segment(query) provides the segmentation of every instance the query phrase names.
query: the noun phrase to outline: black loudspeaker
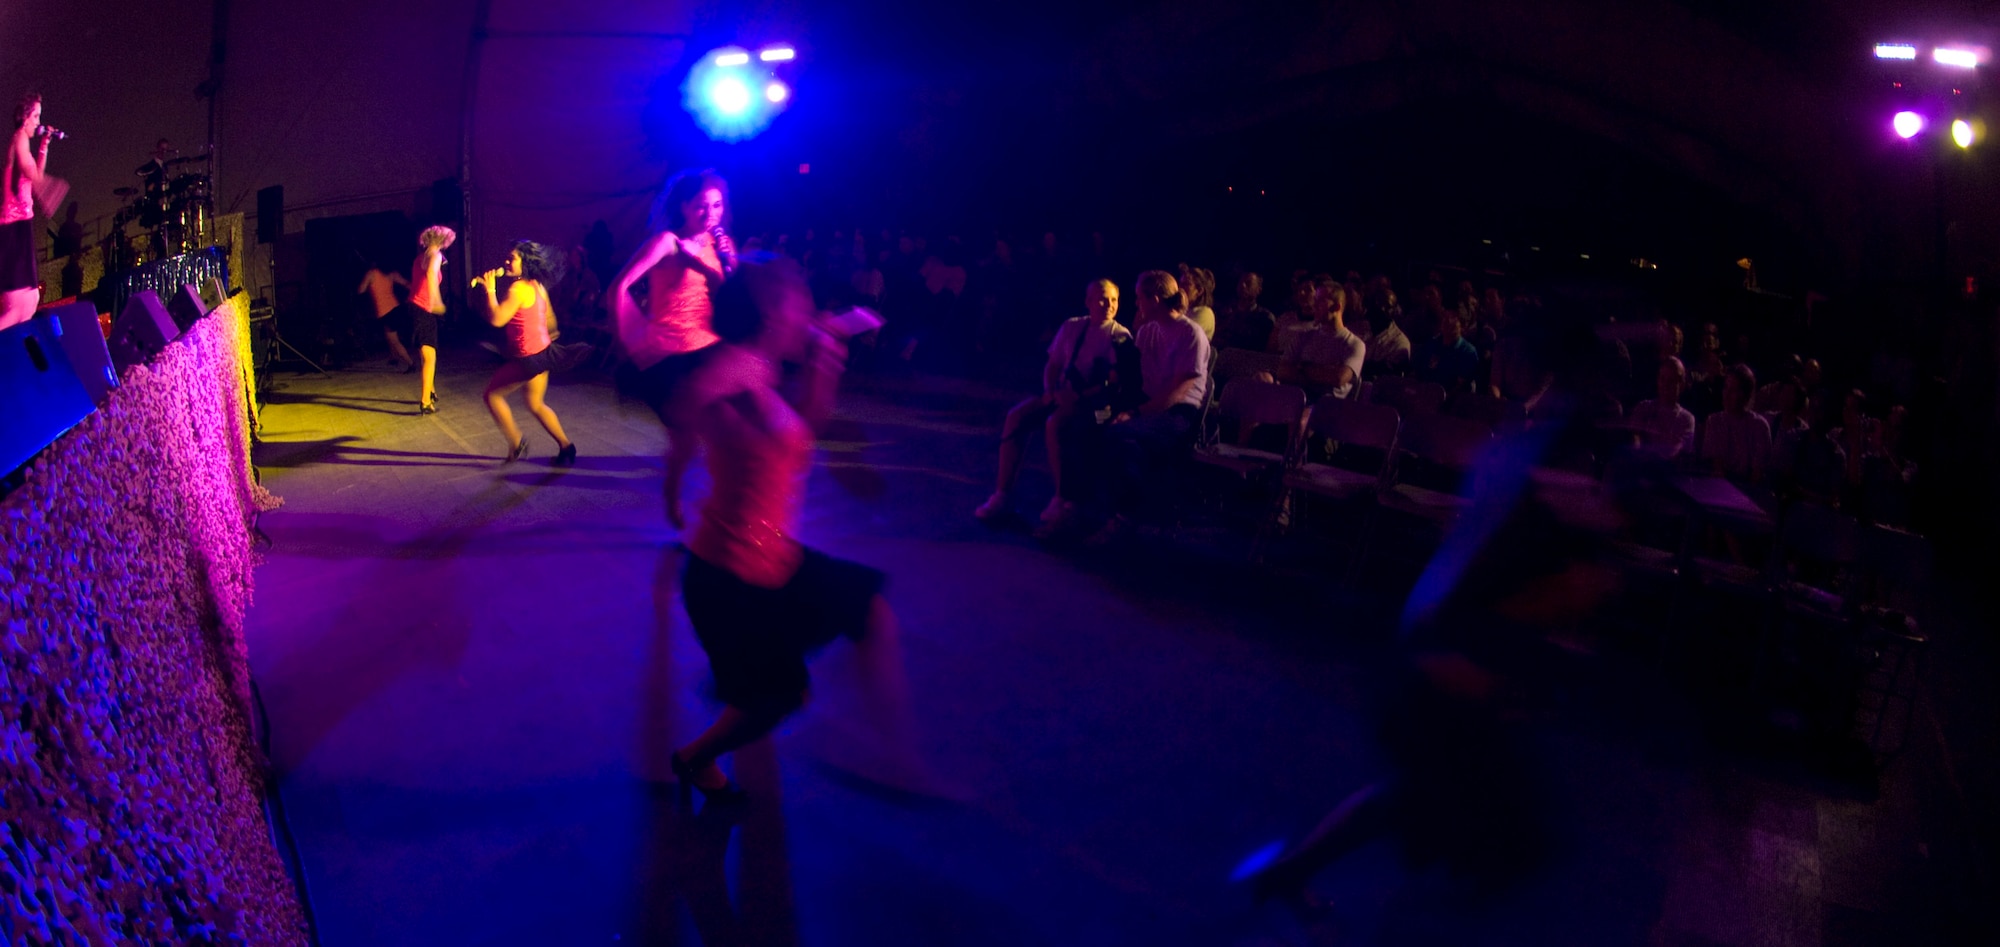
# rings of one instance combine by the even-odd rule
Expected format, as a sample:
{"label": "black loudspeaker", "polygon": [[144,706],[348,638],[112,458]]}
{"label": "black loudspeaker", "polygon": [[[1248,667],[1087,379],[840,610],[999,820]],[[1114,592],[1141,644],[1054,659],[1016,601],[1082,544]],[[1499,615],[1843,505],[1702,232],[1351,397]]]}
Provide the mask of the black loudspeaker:
{"label": "black loudspeaker", "polygon": [[83,301],[44,311],[38,318],[49,319],[72,368],[95,404],[100,408],[107,404],[110,391],[119,387],[119,379],[109,354],[106,338],[100,324],[94,303]]}
{"label": "black loudspeaker", "polygon": [[72,368],[57,333],[55,319],[34,318],[0,332],[0,404],[6,405],[5,415],[0,417],[0,475],[11,473],[97,408]]}
{"label": "black loudspeaker", "polygon": [[210,311],[199,290],[194,285],[183,285],[180,289],[173,292],[167,301],[169,313],[180,330],[184,332]]}
{"label": "black loudspeaker", "polygon": [[180,330],[156,293],[147,289],[133,295],[114,324],[109,341],[109,349],[115,365],[121,371],[128,366],[147,362],[180,335]]}
{"label": "black loudspeaker", "polygon": [[434,182],[431,189],[432,197],[431,220],[436,223],[460,223],[463,217],[464,205],[464,193],[457,178],[443,178]]}
{"label": "black loudspeaker", "polygon": [[257,196],[257,241],[264,244],[275,243],[283,233],[284,193],[282,184],[259,189]]}

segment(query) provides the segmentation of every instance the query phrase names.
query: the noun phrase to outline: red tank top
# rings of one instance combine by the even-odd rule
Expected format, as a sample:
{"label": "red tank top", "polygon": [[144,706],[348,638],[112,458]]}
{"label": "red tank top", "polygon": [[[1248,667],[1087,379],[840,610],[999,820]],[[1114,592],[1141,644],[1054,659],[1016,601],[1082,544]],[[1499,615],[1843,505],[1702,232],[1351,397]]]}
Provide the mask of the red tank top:
{"label": "red tank top", "polygon": [[689,543],[690,552],[755,586],[776,589],[788,583],[803,560],[803,549],[794,536],[810,468],[813,437],[809,426],[773,388],[775,371],[757,356],[729,346],[690,383],[735,392],[734,399],[749,399],[756,417],[744,417],[744,407],[709,411],[700,429],[713,484]]}
{"label": "red tank top", "polygon": [[538,283],[523,281],[535,291],[535,303],[529,307],[521,307],[504,328],[510,357],[519,358],[537,354],[551,344],[548,332],[549,304],[546,292]]}
{"label": "red tank top", "polygon": [[442,253],[438,251],[427,249],[421,253],[413,266],[411,282],[414,287],[410,300],[413,305],[430,313],[441,314],[444,310],[440,289]]}
{"label": "red tank top", "polygon": [[677,239],[678,251],[650,270],[647,311],[639,322],[620,326],[621,340],[639,368],[648,368],[665,358],[701,349],[718,342],[719,338],[712,330],[713,308],[711,294],[713,289],[706,274],[688,264],[687,254],[692,254],[713,269],[721,270],[720,261],[712,246]]}

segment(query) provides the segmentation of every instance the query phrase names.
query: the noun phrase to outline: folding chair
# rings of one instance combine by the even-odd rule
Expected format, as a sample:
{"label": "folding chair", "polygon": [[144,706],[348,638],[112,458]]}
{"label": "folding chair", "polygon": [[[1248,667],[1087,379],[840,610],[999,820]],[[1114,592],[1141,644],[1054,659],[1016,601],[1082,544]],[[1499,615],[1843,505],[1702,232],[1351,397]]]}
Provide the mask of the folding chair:
{"label": "folding chair", "polygon": [[[1392,472],[1379,496],[1379,502],[1385,508],[1417,517],[1443,527],[1451,525],[1470,504],[1470,485],[1464,479],[1493,437],[1489,427],[1475,422],[1432,413],[1404,416]],[[1422,486],[1404,479],[1403,463],[1411,459],[1433,466],[1461,480],[1457,490],[1447,491]]]}
{"label": "folding chair", "polygon": [[[1291,435],[1301,423],[1306,411],[1306,395],[1299,387],[1240,378],[1221,393],[1217,413],[1221,419],[1234,421],[1239,425],[1282,425]],[[1196,462],[1230,471],[1245,479],[1257,473],[1279,470],[1285,464],[1286,455],[1278,452],[1218,443],[1199,445],[1192,456]]]}
{"label": "folding chair", "polygon": [[[1868,603],[1859,608],[1862,628],[1860,657],[1866,668],[1861,688],[1859,713],[1875,716],[1868,740],[1871,750],[1885,758],[1901,751],[1912,728],[1922,677],[1922,654],[1928,642],[1920,623],[1929,600],[1933,557],[1931,545],[1923,536],[1884,526],[1865,527],[1862,536],[1863,568],[1872,585]],[[1899,704],[1902,723],[1892,744],[1885,744],[1883,737]]]}
{"label": "folding chair", "polygon": [[1372,391],[1375,402],[1395,408],[1405,418],[1438,413],[1446,400],[1447,394],[1441,385],[1398,376],[1387,376],[1376,379]]}
{"label": "folding chair", "polygon": [[[1302,492],[1344,501],[1357,498],[1369,499],[1382,490],[1392,464],[1402,421],[1396,410],[1387,406],[1328,396],[1315,403],[1306,422],[1304,434],[1294,442],[1294,461],[1283,478],[1283,489],[1275,499],[1268,527],[1278,528],[1297,493]],[[1381,459],[1368,470],[1340,464],[1341,453],[1352,447],[1381,452]],[[1364,557],[1373,510],[1372,506],[1362,511],[1352,558],[1347,573]],[[1311,443],[1324,439],[1336,442],[1341,449],[1329,456],[1327,464],[1308,461]]]}

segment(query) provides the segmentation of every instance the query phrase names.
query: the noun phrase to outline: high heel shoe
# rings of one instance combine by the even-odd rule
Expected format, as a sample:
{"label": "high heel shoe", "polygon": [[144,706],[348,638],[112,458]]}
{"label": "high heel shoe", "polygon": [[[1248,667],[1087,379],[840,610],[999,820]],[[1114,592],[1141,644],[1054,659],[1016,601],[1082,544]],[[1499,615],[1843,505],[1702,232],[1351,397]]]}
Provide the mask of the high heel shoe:
{"label": "high heel shoe", "polygon": [[511,463],[520,459],[526,455],[528,446],[524,436],[510,451],[502,463]]}
{"label": "high heel shoe", "polygon": [[735,804],[747,801],[748,795],[738,784],[727,778],[722,786],[712,789],[700,786],[696,781],[696,771],[676,752],[670,754],[670,768],[682,788],[683,798],[689,797],[691,789],[699,789],[704,799],[711,804]]}
{"label": "high heel shoe", "polygon": [[576,461],[577,453],[576,446],[572,443],[560,448],[552,461],[552,466],[565,467],[573,467]]}
{"label": "high heel shoe", "polygon": [[419,415],[428,415],[437,413],[437,407],[435,401],[429,403],[419,404]]}

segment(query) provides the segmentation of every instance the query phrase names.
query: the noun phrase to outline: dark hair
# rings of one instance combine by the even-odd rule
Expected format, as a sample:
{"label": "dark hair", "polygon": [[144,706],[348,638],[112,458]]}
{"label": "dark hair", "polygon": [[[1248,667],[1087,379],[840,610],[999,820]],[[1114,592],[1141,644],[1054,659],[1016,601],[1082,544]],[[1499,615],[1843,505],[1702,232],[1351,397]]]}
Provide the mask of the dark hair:
{"label": "dark hair", "polygon": [[521,277],[547,285],[552,285],[560,281],[564,275],[565,265],[562,252],[551,246],[529,240],[518,240],[511,247],[512,252],[518,253],[521,259]]}
{"label": "dark hair", "polygon": [[30,109],[34,106],[42,103],[42,96],[38,93],[27,93],[20,98],[15,109],[13,119],[13,127],[17,130],[22,127]]}
{"label": "dark hair", "polygon": [[680,172],[669,179],[656,198],[649,214],[649,232],[656,233],[678,229],[686,223],[680,208],[710,188],[722,191],[726,208],[728,199],[728,188],[725,180],[711,167]]}

